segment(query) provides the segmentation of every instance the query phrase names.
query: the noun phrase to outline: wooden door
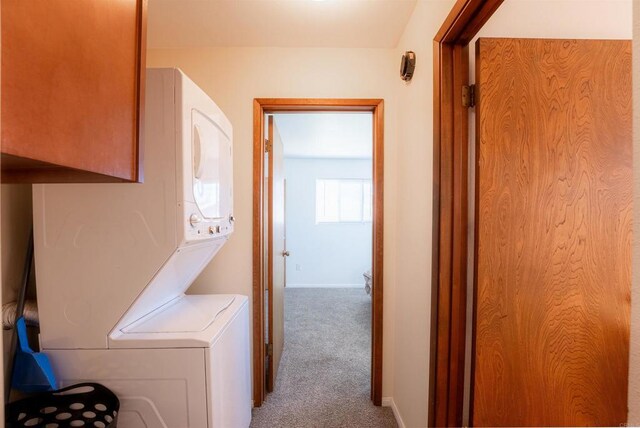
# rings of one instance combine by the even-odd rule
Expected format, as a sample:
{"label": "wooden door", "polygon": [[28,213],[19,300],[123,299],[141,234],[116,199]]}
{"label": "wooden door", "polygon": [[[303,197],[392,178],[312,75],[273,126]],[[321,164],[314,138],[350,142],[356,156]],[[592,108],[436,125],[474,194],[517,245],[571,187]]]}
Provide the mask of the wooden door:
{"label": "wooden door", "polygon": [[283,145],[273,117],[268,116],[268,193],[269,197],[268,210],[269,214],[268,221],[268,288],[268,321],[267,382],[267,392],[273,391],[284,344],[284,283],[285,267],[284,263],[285,257],[284,234],[284,178]]}
{"label": "wooden door", "polygon": [[504,39],[480,39],[477,45],[477,74],[476,255],[472,424],[480,426],[618,426],[626,422],[631,268],[632,200],[631,41]]}

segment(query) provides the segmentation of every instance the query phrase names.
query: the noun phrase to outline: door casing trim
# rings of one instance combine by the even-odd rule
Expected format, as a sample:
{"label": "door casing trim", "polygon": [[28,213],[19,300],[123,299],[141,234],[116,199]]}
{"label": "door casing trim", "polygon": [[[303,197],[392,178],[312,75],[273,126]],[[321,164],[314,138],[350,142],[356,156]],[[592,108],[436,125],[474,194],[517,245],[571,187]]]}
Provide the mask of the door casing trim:
{"label": "door casing trim", "polygon": [[469,69],[468,44],[505,0],[457,0],[435,37],[433,49],[434,83],[434,151],[431,313],[428,426],[462,426],[464,393],[467,287],[468,138],[468,107],[462,106],[462,85],[468,85]]}
{"label": "door casing trim", "polygon": [[252,303],[253,327],[252,343],[253,349],[253,398],[255,407],[260,407],[265,397],[264,330],[264,269],[264,216],[263,204],[264,198],[264,117],[266,113],[302,111],[306,112],[323,111],[364,111],[373,113],[373,230],[372,253],[372,273],[374,285],[372,295],[372,324],[371,399],[375,405],[380,406],[382,402],[383,315],[383,232],[384,212],[383,208],[384,184],[384,99],[328,99],[306,98],[255,98],[253,104],[253,247],[252,251],[253,265]]}

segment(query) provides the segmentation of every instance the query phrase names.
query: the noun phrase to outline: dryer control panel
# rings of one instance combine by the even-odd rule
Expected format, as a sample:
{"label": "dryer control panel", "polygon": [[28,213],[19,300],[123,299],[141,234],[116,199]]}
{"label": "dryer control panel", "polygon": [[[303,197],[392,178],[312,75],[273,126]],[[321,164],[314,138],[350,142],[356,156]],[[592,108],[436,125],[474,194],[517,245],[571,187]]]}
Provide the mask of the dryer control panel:
{"label": "dryer control panel", "polygon": [[205,239],[218,238],[222,236],[227,236],[233,232],[233,227],[234,219],[233,215],[229,215],[226,219],[216,219],[212,220],[205,218],[195,209],[186,220],[184,227],[185,231],[185,237],[187,241],[197,241]]}

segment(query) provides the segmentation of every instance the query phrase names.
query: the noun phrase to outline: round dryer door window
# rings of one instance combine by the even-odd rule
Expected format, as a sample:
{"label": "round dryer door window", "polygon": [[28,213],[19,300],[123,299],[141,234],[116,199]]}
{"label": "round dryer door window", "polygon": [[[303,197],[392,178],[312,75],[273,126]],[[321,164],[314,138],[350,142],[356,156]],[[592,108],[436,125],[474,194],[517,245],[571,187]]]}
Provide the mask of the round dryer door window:
{"label": "round dryer door window", "polygon": [[205,218],[214,219],[227,217],[230,213],[231,185],[231,140],[211,119],[195,109],[192,116],[193,156],[193,193],[196,204]]}

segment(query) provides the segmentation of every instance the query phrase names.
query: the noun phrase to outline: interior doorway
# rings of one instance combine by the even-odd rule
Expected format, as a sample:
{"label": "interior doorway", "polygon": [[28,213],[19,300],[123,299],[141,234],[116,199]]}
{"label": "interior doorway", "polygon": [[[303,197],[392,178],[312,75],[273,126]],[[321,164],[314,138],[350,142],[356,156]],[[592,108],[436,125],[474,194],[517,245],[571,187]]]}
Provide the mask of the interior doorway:
{"label": "interior doorway", "polygon": [[[315,113],[359,112],[369,114],[372,140],[370,151],[368,188],[365,179],[356,179],[343,183],[345,193],[359,191],[364,204],[349,213],[347,206],[343,216],[359,214],[361,221],[366,212],[370,213],[370,275],[373,286],[371,292],[371,383],[370,392],[373,403],[379,407],[381,403],[382,369],[382,331],[383,285],[382,281],[383,189],[383,100],[278,99],[255,99],[254,104],[254,192],[253,323],[254,405],[259,408],[269,391],[273,391],[284,344],[284,300],[285,276],[295,285],[304,285],[302,263],[293,263],[286,269],[286,260],[291,253],[285,243],[285,200],[284,147],[274,115],[306,112]],[[341,188],[340,179],[328,177],[313,177],[315,188],[314,206],[316,221],[333,221],[336,213],[332,204],[333,190]],[[315,200],[320,193],[329,201],[325,208]],[[308,165],[295,165],[296,161],[290,161],[292,168],[297,167],[308,170]],[[365,195],[368,191],[370,207],[365,206]]]}

